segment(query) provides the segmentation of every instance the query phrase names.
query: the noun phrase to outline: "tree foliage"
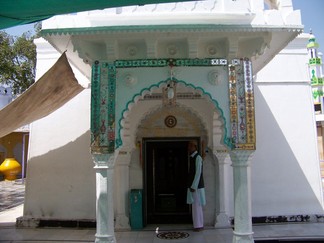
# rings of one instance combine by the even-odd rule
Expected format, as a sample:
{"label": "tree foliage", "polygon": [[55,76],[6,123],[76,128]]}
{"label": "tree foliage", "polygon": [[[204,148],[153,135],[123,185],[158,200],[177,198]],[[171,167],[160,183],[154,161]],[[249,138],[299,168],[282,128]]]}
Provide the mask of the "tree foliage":
{"label": "tree foliage", "polygon": [[33,41],[37,35],[32,35],[28,32],[25,33],[18,37],[12,36],[3,31],[0,31],[0,83],[6,84],[12,88],[13,94],[19,94],[23,92],[31,85],[35,82],[36,60],[36,47]]}

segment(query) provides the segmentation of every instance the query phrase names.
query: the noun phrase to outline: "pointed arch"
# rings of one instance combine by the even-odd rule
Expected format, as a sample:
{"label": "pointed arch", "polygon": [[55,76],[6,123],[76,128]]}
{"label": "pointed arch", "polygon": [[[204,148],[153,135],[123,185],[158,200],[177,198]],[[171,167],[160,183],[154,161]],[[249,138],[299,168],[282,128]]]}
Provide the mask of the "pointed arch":
{"label": "pointed arch", "polygon": [[[158,117],[165,115],[166,116],[176,114],[177,118],[181,119],[185,118],[187,124],[191,126],[192,130],[194,130],[198,133],[202,133],[208,142],[208,125],[206,119],[196,110],[186,105],[182,104],[178,104],[173,107],[164,107],[160,105],[156,105],[150,108],[150,109],[143,113],[137,125],[135,125],[137,132],[136,137],[138,137],[139,130],[142,128],[149,127],[151,121],[156,121]],[[168,131],[164,131],[163,135],[167,137],[169,136],[173,137],[176,128],[172,128],[174,129]]]}

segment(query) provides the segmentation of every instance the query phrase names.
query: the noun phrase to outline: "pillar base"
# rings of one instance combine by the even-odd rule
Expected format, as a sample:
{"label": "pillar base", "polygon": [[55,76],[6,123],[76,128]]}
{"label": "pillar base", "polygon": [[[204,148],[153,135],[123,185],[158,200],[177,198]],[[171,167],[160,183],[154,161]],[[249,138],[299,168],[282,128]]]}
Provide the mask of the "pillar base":
{"label": "pillar base", "polygon": [[116,243],[116,240],[114,236],[112,235],[101,235],[97,234],[96,233],[95,238],[96,236],[95,243]]}
{"label": "pillar base", "polygon": [[131,228],[129,222],[129,218],[127,216],[123,215],[118,215],[117,214],[116,219],[115,229],[124,230],[130,230]]}
{"label": "pillar base", "polygon": [[230,221],[228,216],[224,213],[221,213],[217,215],[216,222],[214,227],[217,228],[226,228],[231,227]]}
{"label": "pillar base", "polygon": [[253,232],[247,233],[239,233],[234,231],[233,234],[234,234],[233,237],[233,241],[231,242],[236,243],[254,243],[253,234]]}

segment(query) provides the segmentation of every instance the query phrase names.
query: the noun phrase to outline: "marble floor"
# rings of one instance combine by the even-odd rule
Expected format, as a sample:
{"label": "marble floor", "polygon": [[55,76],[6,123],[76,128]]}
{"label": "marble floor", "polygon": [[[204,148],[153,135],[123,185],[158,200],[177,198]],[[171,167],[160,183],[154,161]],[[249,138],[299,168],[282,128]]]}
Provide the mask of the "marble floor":
{"label": "marble floor", "polygon": [[[21,181],[11,182],[6,182],[0,181],[0,243],[51,243],[74,242],[94,242],[95,238],[95,229],[81,228],[17,228],[15,224],[16,218],[22,216],[23,210],[24,190],[24,186]],[[146,243],[150,242],[173,243],[227,243],[232,242],[233,230],[229,228],[216,229],[212,227],[208,228],[201,232],[192,232],[190,225],[151,225],[140,231],[123,231],[115,232],[116,241],[119,243]],[[261,224],[253,226],[254,236],[254,241],[259,242],[324,242],[324,223],[284,223],[280,224]],[[159,238],[158,234],[165,232],[180,232],[186,235],[186,238],[169,240]]]}
{"label": "marble floor", "polygon": [[[86,242],[94,242],[95,238],[95,229],[63,228],[17,228],[15,225],[15,218],[22,215],[23,204],[0,213],[0,243],[30,243],[39,243]],[[207,228],[201,232],[193,232],[188,226],[174,225],[167,225],[158,226],[152,225],[140,231],[123,231],[115,232],[116,241],[119,243],[147,243],[151,242],[172,243],[228,243],[232,242],[233,230],[230,228],[217,229],[213,228]],[[289,223],[285,224],[277,224],[253,225],[254,235],[254,241],[259,242],[324,242],[324,223]],[[180,232],[189,234],[187,238],[172,240],[158,238],[158,234],[164,232]]]}

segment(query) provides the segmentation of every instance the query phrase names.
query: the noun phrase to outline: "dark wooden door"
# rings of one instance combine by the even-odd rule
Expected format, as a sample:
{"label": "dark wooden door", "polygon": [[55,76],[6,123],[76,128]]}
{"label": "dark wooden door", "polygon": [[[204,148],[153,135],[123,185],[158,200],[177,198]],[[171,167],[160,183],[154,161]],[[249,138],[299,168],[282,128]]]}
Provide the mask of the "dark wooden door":
{"label": "dark wooden door", "polygon": [[188,163],[187,141],[179,140],[181,141],[147,141],[146,144],[146,193],[147,223],[191,223],[191,215],[189,206],[186,203]]}

